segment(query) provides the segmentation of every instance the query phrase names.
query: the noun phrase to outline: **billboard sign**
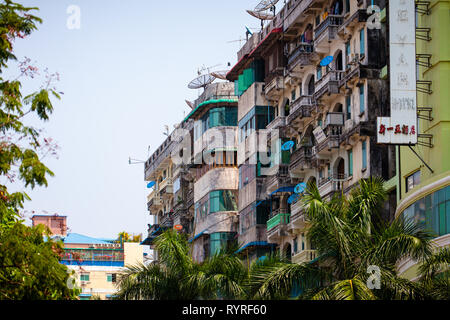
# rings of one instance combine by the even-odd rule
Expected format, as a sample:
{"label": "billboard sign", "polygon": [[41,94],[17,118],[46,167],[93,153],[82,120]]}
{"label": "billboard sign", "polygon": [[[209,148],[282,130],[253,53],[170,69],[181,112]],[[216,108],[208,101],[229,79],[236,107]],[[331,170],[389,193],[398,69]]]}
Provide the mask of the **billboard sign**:
{"label": "billboard sign", "polygon": [[399,0],[395,1],[389,1],[390,59],[390,103],[391,117],[379,117],[377,121],[377,139],[378,143],[391,144],[417,144],[417,139],[418,135],[417,128],[416,67],[415,12],[415,4],[414,0]]}

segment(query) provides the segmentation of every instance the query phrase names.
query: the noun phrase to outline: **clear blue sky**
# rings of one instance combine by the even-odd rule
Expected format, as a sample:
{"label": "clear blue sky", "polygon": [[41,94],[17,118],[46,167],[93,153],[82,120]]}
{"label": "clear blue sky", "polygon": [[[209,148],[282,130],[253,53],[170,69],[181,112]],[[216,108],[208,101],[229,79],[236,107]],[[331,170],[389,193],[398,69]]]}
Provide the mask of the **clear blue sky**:
{"label": "clear blue sky", "polygon": [[[148,145],[153,152],[164,139],[163,131],[165,123],[171,127],[183,118],[183,112],[190,111],[183,99],[195,100],[199,91],[187,89],[188,82],[195,77],[198,66],[222,64],[217,70],[226,68],[226,63],[235,64],[239,42],[227,43],[245,36],[245,26],[258,28],[261,23],[244,11],[257,5],[257,1],[228,0],[157,1],[141,0],[43,0],[39,1],[19,0],[24,5],[38,5],[44,22],[30,38],[18,41],[15,49],[18,57],[27,56],[62,75],[57,88],[65,93],[62,100],[55,103],[56,109],[49,123],[45,125],[48,135],[58,141],[61,148],[58,159],[50,159],[47,163],[56,175],[50,179],[48,188],[39,188],[29,193],[33,200],[25,208],[39,213],[43,210],[68,216],[68,224],[72,231],[96,237],[115,237],[121,230],[146,235],[147,223],[151,222],[146,206],[147,189],[143,174],[143,164],[130,166],[127,157],[146,160]],[[77,4],[81,10],[81,30],[69,30],[66,26],[68,5]]]}

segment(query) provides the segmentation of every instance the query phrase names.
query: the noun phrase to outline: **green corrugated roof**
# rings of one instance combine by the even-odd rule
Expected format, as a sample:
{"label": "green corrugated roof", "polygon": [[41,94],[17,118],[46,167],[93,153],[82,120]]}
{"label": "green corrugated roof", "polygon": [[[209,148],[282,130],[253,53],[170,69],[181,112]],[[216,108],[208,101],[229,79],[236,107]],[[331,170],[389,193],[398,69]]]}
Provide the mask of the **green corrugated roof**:
{"label": "green corrugated roof", "polygon": [[238,102],[238,99],[211,99],[213,100],[208,100],[201,103],[193,110],[189,113],[189,114],[183,121],[183,122],[188,120],[199,108],[205,105],[219,103],[233,103]]}

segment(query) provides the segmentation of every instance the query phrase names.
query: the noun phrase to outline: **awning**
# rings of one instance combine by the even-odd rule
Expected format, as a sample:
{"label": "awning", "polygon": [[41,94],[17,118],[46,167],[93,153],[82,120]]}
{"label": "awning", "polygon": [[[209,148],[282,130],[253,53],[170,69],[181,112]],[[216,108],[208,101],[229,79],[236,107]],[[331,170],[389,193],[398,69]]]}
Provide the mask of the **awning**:
{"label": "awning", "polygon": [[276,244],[270,243],[269,243],[266,241],[254,241],[256,242],[251,242],[245,245],[235,252],[235,253],[239,253],[248,247],[259,246],[276,246]]}
{"label": "awning", "polygon": [[207,230],[204,230],[198,234],[191,239],[187,241],[190,243],[202,236],[203,234],[207,234],[206,231]]}
{"label": "awning", "polygon": [[208,100],[201,103],[193,110],[189,113],[187,117],[183,120],[183,122],[187,121],[192,115],[196,113],[196,111],[200,108],[205,105],[211,104],[226,103],[236,103],[239,101],[236,99],[211,99],[213,100]]}
{"label": "awning", "polygon": [[291,186],[287,187],[283,187],[276,190],[271,193],[270,196],[271,196],[276,193],[281,192],[294,192],[295,186]]}

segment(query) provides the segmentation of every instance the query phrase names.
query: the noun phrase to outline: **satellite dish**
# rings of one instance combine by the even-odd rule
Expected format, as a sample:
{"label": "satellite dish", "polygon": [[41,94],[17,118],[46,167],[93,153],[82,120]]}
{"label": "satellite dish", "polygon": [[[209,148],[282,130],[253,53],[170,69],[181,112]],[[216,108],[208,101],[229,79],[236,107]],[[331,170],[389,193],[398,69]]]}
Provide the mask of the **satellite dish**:
{"label": "satellite dish", "polygon": [[259,4],[256,6],[254,11],[259,12],[264,11],[276,5],[279,0],[261,0]]}
{"label": "satellite dish", "polygon": [[193,109],[194,109],[194,105],[191,101],[185,100],[185,101],[190,108]]}
{"label": "satellite dish", "polygon": [[304,192],[307,186],[306,183],[302,182],[304,183],[300,183],[295,187],[294,191],[296,194],[300,194]]}
{"label": "satellite dish", "polygon": [[262,20],[273,20],[274,16],[272,13],[259,12],[250,10],[247,10],[248,13],[254,17],[259,19]]}
{"label": "satellite dish", "polygon": [[292,141],[288,141],[282,145],[281,150],[283,151],[287,151],[291,149],[294,145],[295,143]]}
{"label": "satellite dish", "polygon": [[227,80],[226,76],[229,71],[230,70],[224,70],[222,71],[217,71],[211,72],[211,75],[215,77],[216,78],[223,80]]}
{"label": "satellite dish", "polygon": [[300,198],[300,194],[295,193],[291,195],[288,199],[288,201],[287,199],[288,204],[292,204],[297,202]]}
{"label": "satellite dish", "polygon": [[328,66],[333,60],[333,56],[326,56],[325,58],[321,60],[320,65],[320,66],[325,67],[323,66]]}
{"label": "satellite dish", "polygon": [[151,188],[156,184],[155,181],[151,181],[147,184],[147,188]]}
{"label": "satellite dish", "polygon": [[203,74],[193,80],[188,84],[188,88],[191,89],[195,89],[204,88],[210,84],[216,79],[213,75],[209,74]]}

